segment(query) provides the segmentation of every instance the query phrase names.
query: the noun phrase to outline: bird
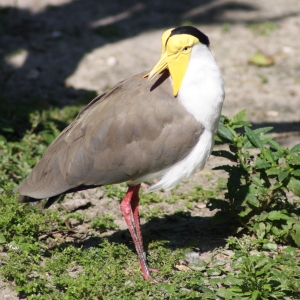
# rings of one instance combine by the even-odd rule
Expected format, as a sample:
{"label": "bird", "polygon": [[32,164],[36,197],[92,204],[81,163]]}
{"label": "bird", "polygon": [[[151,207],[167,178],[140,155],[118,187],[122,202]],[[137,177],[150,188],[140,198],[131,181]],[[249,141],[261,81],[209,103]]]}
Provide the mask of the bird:
{"label": "bird", "polygon": [[161,37],[162,46],[160,58],[155,66],[148,72],[140,73],[117,84],[91,101],[50,145],[28,176],[17,188],[20,202],[32,202],[48,198],[44,208],[48,208],[63,194],[124,182],[128,185],[128,189],[119,206],[128,227],[135,246],[142,274],[145,279],[155,281],[147,261],[142,238],[139,214],[139,190],[142,182],[152,182],[147,192],[173,189],[181,180],[189,178],[197,169],[202,169],[211,153],[225,95],[223,78],[210,49],[209,39],[201,30],[191,26],[182,26],[166,30]]}

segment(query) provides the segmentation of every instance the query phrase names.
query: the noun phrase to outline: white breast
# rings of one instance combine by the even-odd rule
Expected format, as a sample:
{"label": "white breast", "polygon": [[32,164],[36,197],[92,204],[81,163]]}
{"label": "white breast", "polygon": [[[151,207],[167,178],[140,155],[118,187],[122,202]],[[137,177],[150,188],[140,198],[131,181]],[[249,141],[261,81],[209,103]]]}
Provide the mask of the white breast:
{"label": "white breast", "polygon": [[187,178],[198,169],[203,168],[212,150],[214,142],[214,135],[217,128],[224,99],[224,82],[220,71],[209,49],[205,45],[199,44],[193,47],[188,68],[178,94],[177,98],[188,112],[192,114],[205,128],[198,142],[190,153],[181,161],[169,168],[154,175],[162,175],[160,180],[148,190],[150,192],[162,189],[168,190],[173,188],[183,179]]}

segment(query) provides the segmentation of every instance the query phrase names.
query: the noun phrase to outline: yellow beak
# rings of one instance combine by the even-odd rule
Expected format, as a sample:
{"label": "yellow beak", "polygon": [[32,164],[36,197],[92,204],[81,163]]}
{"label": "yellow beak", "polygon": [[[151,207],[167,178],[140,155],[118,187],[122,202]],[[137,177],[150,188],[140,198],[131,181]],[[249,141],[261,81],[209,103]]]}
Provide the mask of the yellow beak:
{"label": "yellow beak", "polygon": [[151,80],[160,74],[165,70],[168,69],[167,59],[168,57],[167,53],[163,53],[160,59],[150,72],[143,77],[148,77],[148,80]]}
{"label": "yellow beak", "polygon": [[163,53],[159,61],[149,73],[143,76],[143,78],[144,78],[148,77],[148,81],[156,77],[164,71],[164,70],[169,69],[173,83],[173,93],[176,98],[177,95],[179,90],[189,63],[189,56],[191,55],[184,53],[178,53],[171,55],[166,52],[164,53]]}

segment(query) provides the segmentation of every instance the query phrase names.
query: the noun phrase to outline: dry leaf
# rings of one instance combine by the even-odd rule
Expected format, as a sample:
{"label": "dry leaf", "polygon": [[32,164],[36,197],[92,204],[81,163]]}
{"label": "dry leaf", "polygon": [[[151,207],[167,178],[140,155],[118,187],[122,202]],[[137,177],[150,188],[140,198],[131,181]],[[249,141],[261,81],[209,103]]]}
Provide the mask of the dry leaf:
{"label": "dry leaf", "polygon": [[252,58],[249,58],[248,63],[251,64],[261,67],[267,67],[272,65],[276,62],[275,61],[274,57],[268,56],[260,52],[257,52],[250,57]]}
{"label": "dry leaf", "polygon": [[71,230],[72,230],[72,225],[71,227],[70,219],[68,218],[65,219],[65,224],[68,229]]}
{"label": "dry leaf", "polygon": [[181,264],[176,265],[174,266],[175,268],[176,269],[180,271],[187,271],[191,270],[188,266]]}

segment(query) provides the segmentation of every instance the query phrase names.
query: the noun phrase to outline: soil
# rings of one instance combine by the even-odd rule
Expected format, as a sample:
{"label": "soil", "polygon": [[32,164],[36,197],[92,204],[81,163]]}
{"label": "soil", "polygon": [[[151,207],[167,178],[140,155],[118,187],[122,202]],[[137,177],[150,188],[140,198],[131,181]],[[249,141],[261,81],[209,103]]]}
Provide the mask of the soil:
{"label": "soil", "polygon": [[[299,40],[300,22],[300,0],[239,0],[209,0],[200,2],[195,0],[179,1],[170,0],[136,1],[132,0],[114,1],[80,0],[0,0],[0,92],[15,101],[27,101],[31,99],[39,99],[40,94],[50,100],[56,98],[56,105],[60,107],[74,103],[85,91],[102,92],[125,78],[153,67],[160,55],[160,37],[164,30],[183,24],[190,24],[197,27],[209,36],[213,53],[223,73],[226,85],[226,98],[222,114],[230,117],[246,107],[248,111],[248,119],[255,127],[274,126],[273,133],[278,142],[288,147],[300,142],[300,44]],[[109,201],[100,189],[77,194],[73,198],[90,198],[93,205],[84,212],[95,216],[97,211],[104,211],[114,216],[121,229],[126,227],[121,217],[117,201]],[[223,162],[212,156],[205,169],[195,174],[188,183],[183,183],[182,189],[187,190],[191,185],[199,184],[207,188],[214,186],[219,178],[225,176],[220,172],[212,172],[211,168]],[[274,60],[274,64],[268,67],[261,67],[247,63],[255,52],[260,52]],[[0,299],[19,299],[16,293],[0,280]],[[197,216],[209,216],[213,213],[201,205],[191,214]],[[172,213],[184,203],[163,207],[168,213]]]}

